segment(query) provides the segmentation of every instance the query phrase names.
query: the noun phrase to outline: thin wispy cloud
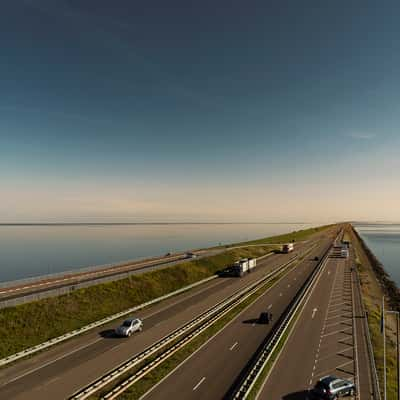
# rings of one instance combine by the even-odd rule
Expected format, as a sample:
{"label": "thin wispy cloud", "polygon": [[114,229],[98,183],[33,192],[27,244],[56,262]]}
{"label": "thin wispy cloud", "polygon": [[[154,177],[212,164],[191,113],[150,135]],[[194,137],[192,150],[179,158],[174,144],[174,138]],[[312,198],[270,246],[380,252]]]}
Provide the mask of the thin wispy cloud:
{"label": "thin wispy cloud", "polygon": [[372,133],[362,132],[351,132],[351,133],[347,135],[354,139],[363,140],[368,140],[372,139],[376,137],[376,135]]}

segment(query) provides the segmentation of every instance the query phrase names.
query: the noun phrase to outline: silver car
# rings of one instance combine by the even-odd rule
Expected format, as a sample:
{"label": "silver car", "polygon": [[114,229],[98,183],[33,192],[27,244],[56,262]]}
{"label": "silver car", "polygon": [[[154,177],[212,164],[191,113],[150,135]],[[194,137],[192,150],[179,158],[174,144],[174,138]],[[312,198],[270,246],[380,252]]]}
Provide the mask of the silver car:
{"label": "silver car", "polygon": [[115,332],[118,336],[128,337],[132,335],[134,332],[141,331],[143,326],[143,322],[138,318],[132,318],[124,321],[123,324],[116,329]]}
{"label": "silver car", "polygon": [[316,383],[315,387],[311,390],[309,398],[319,400],[335,400],[341,397],[350,396],[354,396],[356,392],[356,388],[353,382],[348,380],[339,378],[335,376],[327,376],[322,378]]}

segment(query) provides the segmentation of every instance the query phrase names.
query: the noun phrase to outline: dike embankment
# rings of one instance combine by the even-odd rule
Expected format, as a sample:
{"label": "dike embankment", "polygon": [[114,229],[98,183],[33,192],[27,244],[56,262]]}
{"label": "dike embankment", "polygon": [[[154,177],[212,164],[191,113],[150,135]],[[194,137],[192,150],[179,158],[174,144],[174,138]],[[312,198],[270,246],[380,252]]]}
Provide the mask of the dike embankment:
{"label": "dike embankment", "polygon": [[395,282],[391,278],[384,268],[383,264],[379,260],[371,250],[356,230],[352,226],[352,229],[369,261],[372,267],[375,274],[376,279],[380,284],[385,295],[392,309],[399,311],[400,309],[400,291]]}

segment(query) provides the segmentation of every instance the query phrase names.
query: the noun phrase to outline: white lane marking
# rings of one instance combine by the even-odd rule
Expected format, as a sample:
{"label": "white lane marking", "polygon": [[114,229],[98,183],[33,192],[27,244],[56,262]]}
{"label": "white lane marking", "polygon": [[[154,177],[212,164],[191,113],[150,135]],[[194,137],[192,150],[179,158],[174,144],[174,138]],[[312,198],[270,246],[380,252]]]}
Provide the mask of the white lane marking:
{"label": "white lane marking", "polygon": [[8,384],[16,381],[41,369],[71,355],[83,349],[92,345],[101,340],[105,340],[101,337],[89,343],[75,349],[55,359],[49,361],[43,364],[16,377],[2,384],[1,386],[4,386]]}
{"label": "white lane marking", "polygon": [[316,311],[317,313],[317,308],[314,308],[312,312],[312,320],[315,316]]}
{"label": "white lane marking", "polygon": [[238,344],[238,342],[235,342],[229,349],[231,352]]}
{"label": "white lane marking", "polygon": [[203,383],[206,378],[204,376],[198,383],[198,384],[193,387],[193,391],[197,390],[199,386]]}
{"label": "white lane marking", "polygon": [[330,328],[330,327],[338,325],[343,324],[343,321],[340,321],[338,322],[326,325],[325,324],[325,328]]}
{"label": "white lane marking", "polygon": [[351,330],[354,328],[350,327],[347,327],[349,328],[343,328],[339,330],[332,332],[322,335],[322,337],[332,336],[333,335],[341,333],[345,334],[346,329],[347,330]]}
{"label": "white lane marking", "polygon": [[271,303],[268,307],[268,309],[271,309],[272,308],[272,304]]}
{"label": "white lane marking", "polygon": [[61,379],[61,377],[57,376],[59,377],[56,377],[48,381],[43,385],[40,386],[45,386],[55,382],[56,381]]}
{"label": "white lane marking", "polygon": [[340,314],[335,316],[327,318],[326,319],[325,321],[328,321],[340,318],[342,317]]}

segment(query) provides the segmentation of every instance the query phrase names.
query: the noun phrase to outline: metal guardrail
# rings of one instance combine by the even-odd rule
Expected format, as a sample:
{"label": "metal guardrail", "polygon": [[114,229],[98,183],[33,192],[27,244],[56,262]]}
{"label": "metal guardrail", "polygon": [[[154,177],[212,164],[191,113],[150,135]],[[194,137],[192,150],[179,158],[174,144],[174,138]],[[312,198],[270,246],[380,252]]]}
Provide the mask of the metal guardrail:
{"label": "metal guardrail", "polygon": [[140,258],[118,261],[118,262],[94,265],[75,269],[67,269],[62,271],[25,278],[17,279],[16,280],[0,282],[0,290],[16,286],[27,285],[32,285],[41,281],[44,281],[68,277],[72,279],[74,277],[78,280],[80,275],[87,274],[100,274],[105,271],[115,268],[119,268],[131,266],[133,267],[145,263],[153,263],[162,262],[166,260],[174,261],[174,258],[178,260],[183,259],[184,253],[178,253],[167,257],[160,256],[158,257],[150,257],[142,259]]}
{"label": "metal guardrail", "polygon": [[[116,398],[129,387],[148,373],[202,332],[237,305],[249,297],[261,287],[284,271],[292,264],[296,261],[304,257],[314,249],[316,245],[314,245],[302,253],[293,257],[287,262],[278,267],[262,278],[245,288],[240,290],[228,298],[215,305],[203,314],[208,314],[208,317],[199,320],[200,315],[188,323],[192,326],[187,330],[189,333],[155,359],[118,385],[101,398],[105,400],[111,400]],[[120,376],[126,373],[135,366],[144,361],[144,358],[134,360],[141,354],[123,363],[73,395],[69,400],[82,400],[87,398],[112,382]],[[178,340],[176,335],[172,339],[160,346],[150,353],[149,349],[144,351],[148,357],[158,351],[168,343]],[[258,258],[258,260],[268,257],[270,253]],[[193,331],[189,331],[195,326],[201,324]],[[159,341],[167,339],[169,335]],[[196,323],[192,324],[196,319]]]}
{"label": "metal guardrail", "polygon": [[232,399],[239,400],[246,399],[254,387],[255,384],[259,378],[265,366],[270,359],[276,349],[284,334],[285,334],[297,312],[302,305],[302,302],[306,297],[313,286],[320,273],[325,265],[328,258],[329,251],[331,250],[332,246],[330,246],[325,253],[318,267],[316,267],[296,296],[291,305],[288,311],[281,321],[281,322],[272,335],[265,343],[254,360],[253,364],[249,371],[234,391],[231,397]]}
{"label": "metal guardrail", "polygon": [[215,275],[212,276],[172,292],[139,305],[94,322],[83,327],[72,331],[58,337],[49,340],[45,342],[9,356],[2,359],[0,359],[0,367],[42,350],[88,331],[94,328],[105,324],[128,314],[134,312],[161,301],[191,289],[218,277]]}
{"label": "metal guardrail", "polygon": [[[146,349],[107,373],[70,397],[70,400],[82,400],[87,398],[112,382],[117,378],[121,376],[150,356],[158,352],[161,348],[174,341],[184,334],[189,333],[177,343],[135,374],[112,391],[103,399],[111,399],[116,392],[120,393],[154,368],[204,330],[211,324],[210,320],[214,321],[224,315],[239,303],[243,301],[256,291],[262,286],[282,272],[297,260],[300,256],[295,256],[271,272],[247,287],[238,291],[226,299],[220,302],[190,321],[174,331]],[[189,331],[200,324],[194,332]]]}
{"label": "metal guardrail", "polygon": [[[378,375],[376,367],[372,344],[369,327],[367,318],[364,318],[364,323],[365,327],[364,328],[366,333],[366,337],[368,352],[368,357],[370,362],[370,366],[372,374],[371,379],[372,377],[373,393],[373,398],[377,400],[381,400],[381,395]],[[362,313],[363,316],[366,316],[366,313],[364,304],[361,293],[361,287],[360,278],[356,267],[356,276],[358,287],[358,292],[359,294]]]}
{"label": "metal guardrail", "polygon": [[[169,348],[154,360],[150,363],[142,368],[133,375],[124,381],[101,398],[103,400],[114,400],[129,387],[132,385],[171,356],[177,351],[184,347],[188,343],[197,336],[199,335],[214,323],[228,313],[255,293],[268,282],[268,280],[253,288],[252,290],[241,296],[234,302],[206,321],[170,348]],[[275,277],[271,277],[272,280]]]}
{"label": "metal guardrail", "polygon": [[[119,318],[142,309],[148,306],[152,305],[203,284],[218,277],[217,274],[182,288],[139,305],[117,313],[110,316],[94,322],[82,327],[37,345],[23,350],[0,360],[0,367],[16,361],[20,359],[46,349],[54,345],[74,337]],[[274,253],[268,253],[256,259],[260,260],[272,255]]]}

